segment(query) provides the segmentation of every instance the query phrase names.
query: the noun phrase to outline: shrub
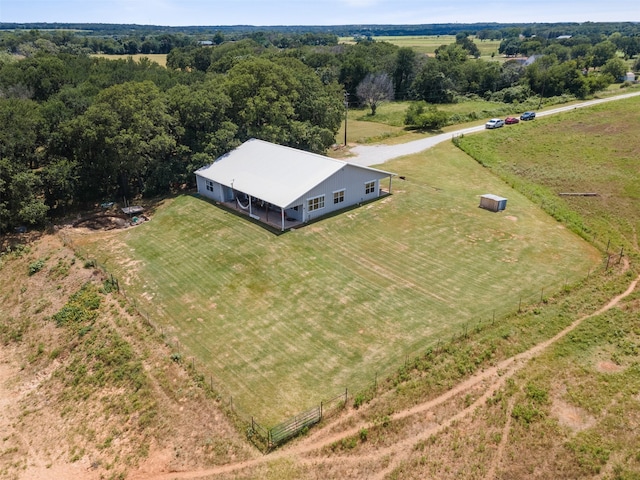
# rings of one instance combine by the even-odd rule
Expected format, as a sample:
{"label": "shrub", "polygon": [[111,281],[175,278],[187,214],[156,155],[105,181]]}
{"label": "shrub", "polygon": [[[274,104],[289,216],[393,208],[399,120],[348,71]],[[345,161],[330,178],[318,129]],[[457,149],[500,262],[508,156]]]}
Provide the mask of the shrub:
{"label": "shrub", "polygon": [[29,265],[28,270],[28,275],[31,276],[43,269],[45,265],[45,261],[41,259],[38,260],[33,262]]}
{"label": "shrub", "polygon": [[435,105],[430,105],[423,101],[419,101],[411,104],[409,107],[405,116],[405,125],[411,127],[420,129],[435,130],[439,129],[448,124],[449,118],[448,113],[438,111]]}

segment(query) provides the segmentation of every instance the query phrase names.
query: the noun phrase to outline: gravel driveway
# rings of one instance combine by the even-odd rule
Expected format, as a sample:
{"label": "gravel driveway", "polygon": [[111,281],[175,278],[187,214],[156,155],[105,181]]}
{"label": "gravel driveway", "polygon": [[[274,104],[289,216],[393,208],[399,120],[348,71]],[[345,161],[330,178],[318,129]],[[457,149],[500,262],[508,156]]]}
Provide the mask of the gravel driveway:
{"label": "gravel driveway", "polygon": [[[484,131],[485,129],[484,124],[478,126],[470,127],[447,133],[412,141],[404,144],[388,146],[390,145],[359,145],[351,149],[350,153],[355,156],[344,159],[350,163],[364,166],[369,166],[381,164],[395,158],[407,155],[415,154],[430,148],[444,141],[449,140],[458,135]],[[640,95],[640,91],[607,98],[592,100],[539,112],[537,113],[537,117],[541,117],[554,114],[607,102],[624,99]]]}

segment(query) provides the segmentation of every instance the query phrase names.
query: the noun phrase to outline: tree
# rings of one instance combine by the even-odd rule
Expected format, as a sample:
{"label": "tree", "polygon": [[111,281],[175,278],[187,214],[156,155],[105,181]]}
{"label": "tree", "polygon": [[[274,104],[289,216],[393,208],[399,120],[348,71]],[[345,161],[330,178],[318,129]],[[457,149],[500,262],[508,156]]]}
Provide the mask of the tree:
{"label": "tree", "polygon": [[456,44],[461,46],[468,54],[476,58],[476,59],[480,57],[481,53],[479,49],[473,40],[469,38],[465,32],[461,32],[456,35]]}
{"label": "tree", "polygon": [[507,56],[514,56],[521,52],[522,42],[519,38],[515,37],[509,37],[502,40],[499,46],[498,52]]}
{"label": "tree", "polygon": [[617,49],[616,45],[612,41],[607,40],[597,44],[593,46],[592,52],[593,56],[593,63],[592,63],[594,67],[599,67],[603,65],[610,59],[615,57]]}
{"label": "tree", "polygon": [[394,99],[393,85],[389,76],[385,73],[379,73],[377,74],[368,74],[364,79],[357,87],[356,92],[357,96],[361,102],[367,104],[371,110],[371,115],[374,116],[377,108],[380,103]]}
{"label": "tree", "polygon": [[412,49],[408,47],[403,47],[398,50],[393,72],[394,94],[395,98],[399,100],[407,98],[409,92],[409,88],[415,75],[416,65],[416,52]]}
{"label": "tree", "polygon": [[622,82],[623,78],[626,73],[628,68],[626,63],[620,58],[615,57],[608,60],[600,69],[601,73],[605,74],[609,74],[615,82]]}
{"label": "tree", "polygon": [[41,133],[43,121],[40,110],[40,106],[32,100],[12,99],[0,99],[0,157],[7,158],[13,162],[20,163],[29,168],[36,168],[38,164],[37,148],[42,145]]}
{"label": "tree", "polygon": [[450,78],[443,72],[441,63],[436,59],[430,58],[425,64],[414,80],[412,87],[415,97],[424,100],[429,103],[449,103],[453,101],[454,95],[454,85]]}
{"label": "tree", "polygon": [[272,61],[265,58],[247,58],[235,65],[225,77],[224,88],[231,101],[231,106],[228,111],[229,119],[238,126],[238,138],[241,142],[252,137],[317,152],[326,150],[334,141],[334,136],[340,124],[341,100],[341,93],[335,84],[325,85],[299,60],[288,58]]}
{"label": "tree", "polygon": [[41,199],[41,182],[38,176],[22,164],[0,157],[0,232],[5,232],[13,227],[24,224],[35,226],[44,225],[48,208]]}
{"label": "tree", "polygon": [[[128,196],[145,190],[145,182],[164,162],[172,162],[177,149],[176,132],[176,120],[168,112],[166,100],[156,85],[149,81],[141,82],[129,82],[110,87],[102,91],[84,114],[70,122],[67,127],[67,135],[73,142],[74,159],[81,165],[82,192],[85,199],[95,199],[105,195],[113,195],[117,190],[120,195]],[[169,185],[163,187],[168,190]]]}
{"label": "tree", "polygon": [[43,168],[41,174],[44,190],[45,203],[51,211],[59,210],[64,214],[68,206],[72,204],[75,197],[76,189],[79,182],[78,167],[77,162],[67,160],[66,158],[55,158]]}

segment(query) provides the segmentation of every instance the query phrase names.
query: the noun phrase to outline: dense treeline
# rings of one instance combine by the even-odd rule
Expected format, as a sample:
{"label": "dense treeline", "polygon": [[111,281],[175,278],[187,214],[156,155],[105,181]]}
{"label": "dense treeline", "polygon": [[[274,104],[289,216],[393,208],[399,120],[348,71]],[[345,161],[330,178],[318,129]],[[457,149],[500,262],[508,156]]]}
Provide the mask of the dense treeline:
{"label": "dense treeline", "polygon": [[254,137],[316,152],[324,152],[333,142],[343,114],[342,91],[337,83],[323,84],[313,71],[294,57],[252,56],[236,61],[222,73],[185,72],[166,69],[148,61],[114,60],[67,54],[39,54],[20,60],[5,56],[0,61],[0,232],[21,224],[42,224],[48,216],[74,207],[110,199],[168,192],[175,185],[192,183],[194,170],[210,162],[248,138]]}
{"label": "dense treeline", "polygon": [[293,48],[305,45],[334,45],[338,43],[338,36],[328,33],[314,33],[286,34],[275,31],[259,31],[231,33],[224,36],[219,30],[213,33],[194,36],[183,33],[172,33],[149,31],[133,34],[129,31],[121,35],[104,35],[88,34],[71,30],[55,30],[43,31],[35,29],[27,30],[4,31],[0,30],[0,51],[6,51],[15,54],[28,56],[37,52],[60,53],[126,55],[149,54],[166,54],[175,48],[191,46],[195,47],[203,44],[218,45],[224,42],[250,38],[264,46],[274,46],[278,48]]}
{"label": "dense treeline", "polygon": [[177,27],[150,25],[124,24],[42,23],[0,23],[0,30],[59,30],[76,31],[83,36],[111,36],[177,34],[199,37],[211,36],[219,32],[230,38],[238,39],[245,35],[260,32],[273,32],[290,36],[300,34],[329,34],[342,37],[359,36],[451,35],[456,35],[461,32],[481,38],[503,39],[512,35],[515,30],[525,36],[535,35],[546,38],[554,38],[561,35],[609,35],[618,32],[625,36],[640,34],[640,24],[636,22],[601,22],[517,23],[492,23],[456,23],[397,25],[357,25],[351,24],[327,26],[256,26],[244,25],[222,26],[183,26]]}
{"label": "dense treeline", "polygon": [[156,195],[193,182],[193,171],[250,138],[258,138],[315,152],[324,152],[335,140],[347,100],[350,105],[366,104],[374,115],[378,101],[392,99],[417,101],[408,113],[413,126],[436,129],[448,121],[433,105],[475,97],[504,102],[522,102],[533,96],[571,95],[581,98],[609,85],[628,68],[618,53],[631,57],[636,54],[624,48],[634,36],[597,34],[542,41],[522,28],[508,31],[504,43],[516,39],[527,46],[530,64],[514,59],[503,63],[482,59],[476,45],[465,32],[458,32],[454,43],[440,46],[433,56],[419,55],[414,50],[362,37],[354,44],[338,44],[335,35],[319,32],[296,33],[287,36],[277,31],[252,31],[230,39],[218,31],[205,43],[183,33],[157,32],[154,38],[168,48],[167,69],[147,60],[108,60],[87,55],[102,41],[122,45],[126,37],[81,35],[60,30],[7,32],[0,35],[0,233],[21,224],[41,225],[52,215],[100,202],[138,195]]}

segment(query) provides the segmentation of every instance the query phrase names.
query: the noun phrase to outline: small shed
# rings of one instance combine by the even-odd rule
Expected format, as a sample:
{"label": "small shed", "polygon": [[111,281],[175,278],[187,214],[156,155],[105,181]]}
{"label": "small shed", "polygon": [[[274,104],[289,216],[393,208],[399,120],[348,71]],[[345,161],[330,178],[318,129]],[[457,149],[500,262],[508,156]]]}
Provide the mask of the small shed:
{"label": "small shed", "polygon": [[628,72],[624,75],[623,80],[624,81],[634,82],[635,80],[635,76],[634,72]]}
{"label": "small shed", "polygon": [[498,212],[506,209],[507,199],[496,195],[490,194],[485,194],[480,196],[480,207],[491,211]]}

